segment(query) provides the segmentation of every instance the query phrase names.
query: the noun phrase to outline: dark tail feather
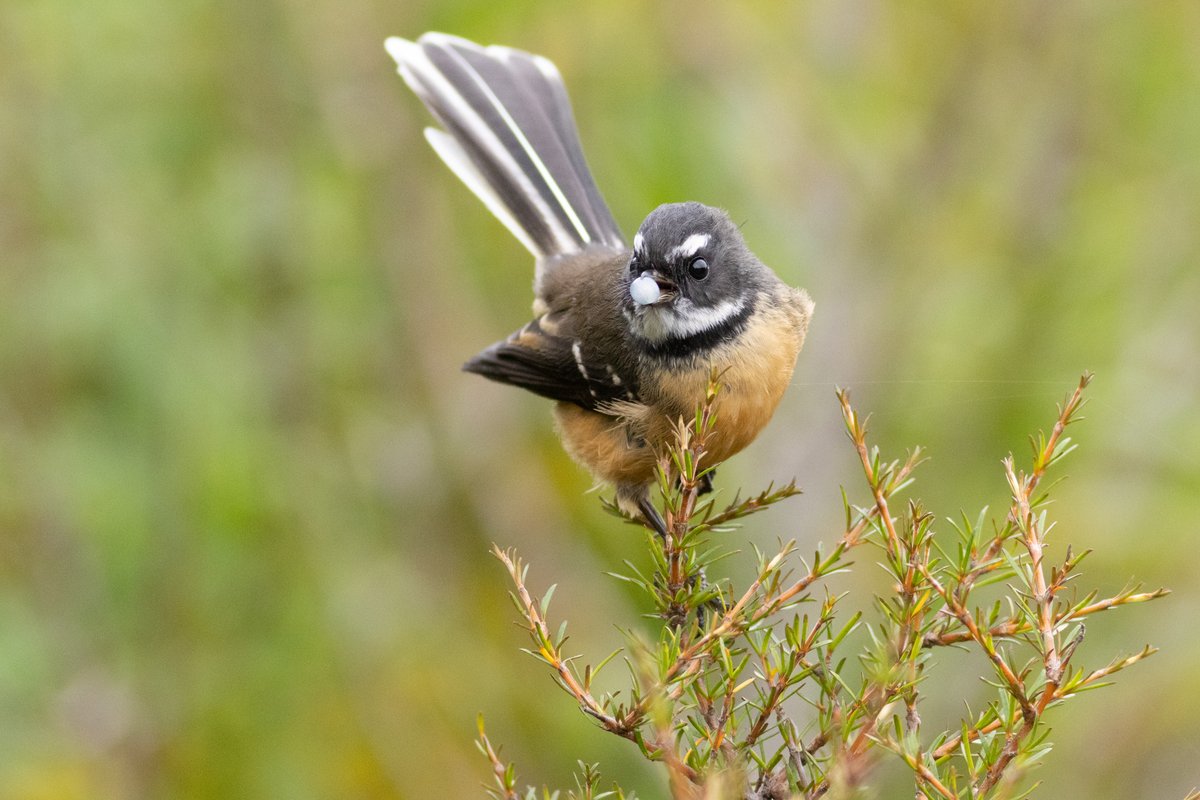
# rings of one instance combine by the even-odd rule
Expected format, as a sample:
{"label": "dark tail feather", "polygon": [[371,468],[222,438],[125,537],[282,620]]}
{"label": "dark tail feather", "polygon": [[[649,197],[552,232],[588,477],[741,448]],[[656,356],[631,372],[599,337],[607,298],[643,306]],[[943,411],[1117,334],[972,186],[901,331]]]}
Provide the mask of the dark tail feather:
{"label": "dark tail feather", "polygon": [[508,48],[482,46],[446,34],[426,33],[416,43],[397,38],[387,39],[387,48],[399,65],[400,74],[445,129],[426,129],[427,138],[443,160],[537,258],[573,253],[595,244],[624,248],[625,242],[588,169],[579,141],[567,94],[557,70],[548,59]]}

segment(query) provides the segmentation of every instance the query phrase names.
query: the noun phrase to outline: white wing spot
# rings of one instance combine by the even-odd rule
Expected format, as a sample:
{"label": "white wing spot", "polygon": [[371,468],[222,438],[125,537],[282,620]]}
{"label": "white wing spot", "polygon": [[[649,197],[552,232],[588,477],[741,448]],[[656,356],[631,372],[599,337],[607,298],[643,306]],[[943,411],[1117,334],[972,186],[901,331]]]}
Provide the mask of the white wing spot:
{"label": "white wing spot", "polygon": [[577,340],[572,343],[572,353],[579,371],[581,375],[588,387],[589,392],[593,397],[597,396],[596,390],[590,386],[590,379],[582,358],[580,341]]}
{"label": "white wing spot", "polygon": [[[610,365],[606,365],[606,369],[614,386],[623,386],[623,383],[620,377]],[[624,394],[629,401],[636,401],[635,395],[627,388],[624,388]]]}

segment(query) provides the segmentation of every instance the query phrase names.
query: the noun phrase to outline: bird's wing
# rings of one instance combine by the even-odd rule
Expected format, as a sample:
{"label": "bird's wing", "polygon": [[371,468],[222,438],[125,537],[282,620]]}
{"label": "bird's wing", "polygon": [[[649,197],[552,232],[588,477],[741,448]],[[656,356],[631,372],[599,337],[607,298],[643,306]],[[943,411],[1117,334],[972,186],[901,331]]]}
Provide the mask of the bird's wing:
{"label": "bird's wing", "polygon": [[606,410],[613,402],[638,401],[638,387],[635,372],[627,366],[608,363],[598,352],[563,329],[564,321],[555,314],[547,314],[532,321],[507,339],[491,346],[468,361],[463,369],[496,381],[517,386],[551,399],[573,403],[589,410]]}

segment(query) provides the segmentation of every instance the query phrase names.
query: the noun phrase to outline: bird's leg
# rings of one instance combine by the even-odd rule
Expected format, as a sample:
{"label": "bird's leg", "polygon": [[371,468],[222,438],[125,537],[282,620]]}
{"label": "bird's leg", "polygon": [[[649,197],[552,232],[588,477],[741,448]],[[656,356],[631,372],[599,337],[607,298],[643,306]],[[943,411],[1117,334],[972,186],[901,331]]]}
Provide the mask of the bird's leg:
{"label": "bird's leg", "polygon": [[661,540],[665,543],[668,538],[668,532],[666,524],[661,515],[650,500],[649,486],[642,484],[624,484],[618,483],[616,487],[616,505],[622,512],[634,521],[641,520],[657,533]]}
{"label": "bird's leg", "polygon": [[[697,483],[697,495],[702,496],[712,492],[714,488],[713,483],[715,476],[715,468],[703,474]],[[682,478],[676,480],[676,488],[681,488],[682,484]]]}
{"label": "bird's leg", "polygon": [[665,522],[647,495],[643,494],[637,501],[637,506],[643,517],[646,521],[664,541],[668,538],[668,534]]}
{"label": "bird's leg", "polygon": [[[636,499],[636,506],[643,519],[658,535],[664,547],[668,546],[669,540],[667,528],[664,520],[649,498],[648,493],[642,492]],[[720,598],[713,599],[694,608],[697,623],[702,631],[706,627],[711,616],[718,619],[724,609]],[[698,583],[702,591],[708,586],[705,570],[701,567],[696,573],[687,577],[687,586],[694,586]],[[685,623],[686,611],[680,616],[670,621],[673,626],[678,627]],[[701,486],[701,491],[711,491],[710,472]]]}

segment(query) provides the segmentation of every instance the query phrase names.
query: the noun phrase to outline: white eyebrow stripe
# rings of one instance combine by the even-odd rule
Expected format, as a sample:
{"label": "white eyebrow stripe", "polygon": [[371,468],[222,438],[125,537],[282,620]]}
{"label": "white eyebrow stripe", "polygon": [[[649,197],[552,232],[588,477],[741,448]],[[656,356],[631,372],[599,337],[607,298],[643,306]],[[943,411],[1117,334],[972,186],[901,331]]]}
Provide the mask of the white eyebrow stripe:
{"label": "white eyebrow stripe", "polygon": [[634,236],[633,245],[634,252],[640,255],[643,253],[644,247],[644,236],[639,232]]}
{"label": "white eyebrow stripe", "polygon": [[707,234],[701,233],[696,233],[687,237],[682,244],[671,250],[668,254],[668,260],[674,260],[678,258],[689,258],[695,254],[709,243],[711,237]]}

